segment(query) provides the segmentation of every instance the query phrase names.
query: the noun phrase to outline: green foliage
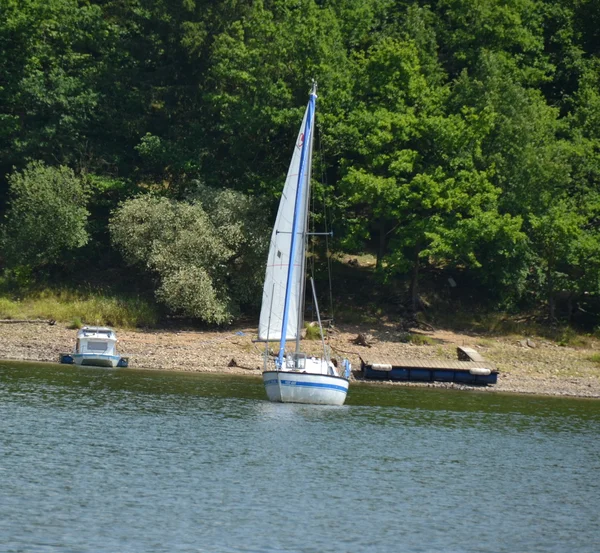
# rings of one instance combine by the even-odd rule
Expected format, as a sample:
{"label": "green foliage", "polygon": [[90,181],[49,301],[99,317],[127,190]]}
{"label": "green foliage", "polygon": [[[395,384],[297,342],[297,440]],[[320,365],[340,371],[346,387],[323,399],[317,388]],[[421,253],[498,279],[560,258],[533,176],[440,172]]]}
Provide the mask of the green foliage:
{"label": "green foliage", "polygon": [[69,323],[71,328],[77,324],[81,326],[83,321],[88,324],[116,326],[122,328],[130,328],[150,326],[155,326],[158,320],[158,313],[155,307],[146,301],[136,297],[130,297],[107,295],[100,293],[85,293],[64,289],[48,289],[31,293],[19,300],[12,300],[6,297],[0,297],[0,318],[17,319],[46,319]]}
{"label": "green foliage", "polygon": [[75,317],[68,326],[69,329],[78,329],[82,327],[83,326],[83,322],[82,321],[79,317]]}
{"label": "green foliage", "polygon": [[583,336],[576,332],[573,328],[569,327],[559,328],[556,335],[554,338],[559,346],[564,347],[584,347],[588,345],[588,340]]}
{"label": "green foliage", "polygon": [[550,3],[536,0],[508,0],[504,3],[493,0],[442,0],[436,10],[443,22],[440,26],[441,39],[448,51],[448,66],[456,76],[465,66],[472,65],[481,50],[509,52],[523,66],[532,65],[539,59],[544,47],[542,5]]}
{"label": "green foliage", "polygon": [[[598,2],[541,0],[443,0],[433,3],[356,0],[245,2],[107,0],[100,2],[72,0],[0,0],[0,59],[0,212],[6,213],[1,260],[13,284],[22,288],[39,279],[39,272],[70,255],[73,264],[91,272],[93,259],[104,265],[115,264],[108,228],[111,212],[124,200],[156,194],[183,201],[179,208],[152,207],[184,221],[153,226],[150,239],[136,233],[118,238],[118,247],[156,279],[154,293],[179,313],[206,312],[209,320],[224,322],[258,299],[263,235],[254,233],[232,195],[224,191],[217,201],[194,184],[194,178],[213,187],[245,192],[276,205],[311,81],[318,80],[318,140],[323,156],[315,155],[315,175],[324,176],[327,208],[335,229],[334,249],[375,254],[378,262],[369,286],[410,280],[415,302],[424,274],[459,274],[491,302],[506,308],[553,303],[558,295],[567,293],[575,300],[600,294],[600,79]],[[26,166],[32,159],[77,170],[89,195],[86,205],[78,192],[68,199],[57,192],[47,211],[33,202],[31,214],[8,192],[19,179],[32,179],[41,166]],[[187,237],[185,227],[203,235],[203,239]]]}
{"label": "green foliage", "polygon": [[197,184],[193,200],[179,203],[165,198],[141,197],[125,202],[114,215],[110,224],[112,240],[122,253],[127,262],[141,266],[152,272],[157,278],[157,297],[172,312],[218,324],[228,323],[239,314],[241,307],[256,305],[260,292],[268,232],[260,215],[259,204],[247,197],[227,190],[216,192]]}
{"label": "green foliage", "polygon": [[19,303],[11,300],[5,297],[0,297],[0,317],[6,319],[16,319],[20,318],[21,310]]}
{"label": "green foliage", "polygon": [[305,326],[305,340],[321,340],[321,331],[318,324],[314,324],[306,323]]}
{"label": "green foliage", "polygon": [[73,165],[86,156],[86,135],[100,96],[95,80],[99,66],[96,54],[106,31],[100,6],[74,0],[32,0],[25,2],[2,0],[2,16],[0,20],[0,57],[4,60],[2,84],[0,88],[0,121],[4,122],[0,136],[0,167],[7,169],[14,164],[21,168],[25,160],[32,158]]}
{"label": "green foliage", "polygon": [[404,343],[410,343],[417,346],[430,346],[436,343],[434,339],[426,335],[416,333],[406,332],[400,334],[399,337],[400,341]]}
{"label": "green foliage", "polygon": [[478,257],[489,243],[506,242],[505,252],[514,251],[526,237],[521,231],[521,218],[499,213],[502,189],[493,184],[494,169],[479,169],[481,152],[489,123],[468,108],[454,114],[447,114],[445,105],[451,105],[454,100],[447,87],[440,87],[422,71],[414,42],[394,41],[388,39],[380,42],[357,62],[362,77],[357,92],[365,101],[356,108],[341,131],[340,140],[348,144],[353,137],[354,147],[345,151],[352,156],[343,160],[343,167],[347,167],[341,182],[348,204],[359,215],[352,231],[360,236],[378,236],[378,266],[390,277],[409,271],[413,272],[413,296],[416,300],[418,265],[434,262],[445,265],[459,265],[479,269],[483,260]]}
{"label": "green foliage", "polygon": [[3,254],[6,266],[23,273],[19,266],[35,268],[50,264],[60,263],[65,252],[81,247],[87,243],[88,237],[86,229],[88,212],[86,208],[86,195],[80,179],[68,167],[49,167],[40,162],[32,162],[21,172],[15,172],[9,176],[10,202],[3,227]]}

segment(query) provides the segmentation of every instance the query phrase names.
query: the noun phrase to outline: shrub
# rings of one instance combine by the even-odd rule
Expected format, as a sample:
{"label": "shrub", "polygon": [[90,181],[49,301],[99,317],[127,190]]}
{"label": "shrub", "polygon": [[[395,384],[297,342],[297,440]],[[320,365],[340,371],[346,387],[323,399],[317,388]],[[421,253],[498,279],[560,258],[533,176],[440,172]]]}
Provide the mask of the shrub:
{"label": "shrub", "polygon": [[40,162],[32,162],[21,172],[15,172],[9,176],[9,204],[2,236],[2,243],[5,262],[8,268],[28,267],[38,267],[59,261],[63,252],[84,246],[88,242],[86,198],[81,181],[69,167],[49,167]]}
{"label": "shrub", "polygon": [[79,317],[75,317],[68,326],[69,329],[78,329],[82,327],[83,325],[82,321],[81,320]]}
{"label": "shrub", "polygon": [[305,328],[306,332],[305,337],[308,340],[321,340],[321,333],[318,324],[314,324],[306,323]]}
{"label": "shrub", "polygon": [[408,332],[405,332],[400,334],[399,338],[401,342],[407,343],[411,343],[415,345],[433,345],[436,341],[430,337],[425,335]]}
{"label": "shrub", "polygon": [[213,191],[199,185],[194,197],[185,202],[146,196],[127,201],[115,212],[110,223],[111,238],[126,260],[152,273],[157,281],[156,297],[173,313],[199,319],[209,323],[225,324],[236,317],[244,305],[259,305],[269,231],[255,200],[232,191]]}

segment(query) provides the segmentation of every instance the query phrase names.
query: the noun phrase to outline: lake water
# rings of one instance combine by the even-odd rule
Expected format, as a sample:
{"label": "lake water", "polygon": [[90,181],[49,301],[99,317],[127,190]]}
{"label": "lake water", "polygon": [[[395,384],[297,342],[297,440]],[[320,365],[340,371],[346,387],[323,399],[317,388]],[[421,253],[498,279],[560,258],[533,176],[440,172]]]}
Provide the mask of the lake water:
{"label": "lake water", "polygon": [[260,378],[125,370],[92,369],[2,361],[0,365],[0,552],[147,553],[170,552],[373,552],[591,552],[600,551],[600,401],[514,396],[475,392],[353,384],[345,407],[280,405],[267,402]]}

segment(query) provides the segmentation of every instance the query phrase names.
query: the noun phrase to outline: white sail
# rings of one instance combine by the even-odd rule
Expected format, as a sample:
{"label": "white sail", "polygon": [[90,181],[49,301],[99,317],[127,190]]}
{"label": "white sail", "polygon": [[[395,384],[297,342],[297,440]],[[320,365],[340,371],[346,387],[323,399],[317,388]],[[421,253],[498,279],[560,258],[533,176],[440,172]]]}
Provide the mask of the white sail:
{"label": "white sail", "polygon": [[[310,111],[307,107],[294,149],[271,238],[263,291],[263,295],[258,334],[260,340],[280,340],[283,332],[282,327],[291,245],[291,236],[300,168],[302,149],[307,120]],[[296,229],[299,241],[295,251],[294,268],[290,290],[289,311],[285,333],[286,340],[296,339],[299,323],[302,319],[300,311],[303,307],[303,300],[302,296],[304,275],[303,266],[305,254],[305,234],[307,219],[311,155],[309,150],[304,176],[304,182],[301,188],[302,198],[298,198],[303,211],[298,213]],[[313,129],[312,120],[308,128]],[[310,116],[314,119],[314,110]],[[311,142],[313,137],[307,137]]]}

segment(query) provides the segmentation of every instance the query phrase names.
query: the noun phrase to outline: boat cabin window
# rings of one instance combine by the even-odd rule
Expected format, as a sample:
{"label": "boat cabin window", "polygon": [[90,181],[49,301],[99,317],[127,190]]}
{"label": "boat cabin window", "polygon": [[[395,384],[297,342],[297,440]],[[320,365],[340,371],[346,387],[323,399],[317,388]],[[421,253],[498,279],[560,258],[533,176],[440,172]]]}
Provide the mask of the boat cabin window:
{"label": "boat cabin window", "polygon": [[305,353],[299,352],[295,352],[292,357],[293,359],[293,366],[298,369],[304,369],[306,365],[306,360],[307,356]]}
{"label": "boat cabin window", "polygon": [[88,351],[97,352],[103,352],[107,350],[108,346],[107,342],[88,341],[87,345],[87,349]]}

